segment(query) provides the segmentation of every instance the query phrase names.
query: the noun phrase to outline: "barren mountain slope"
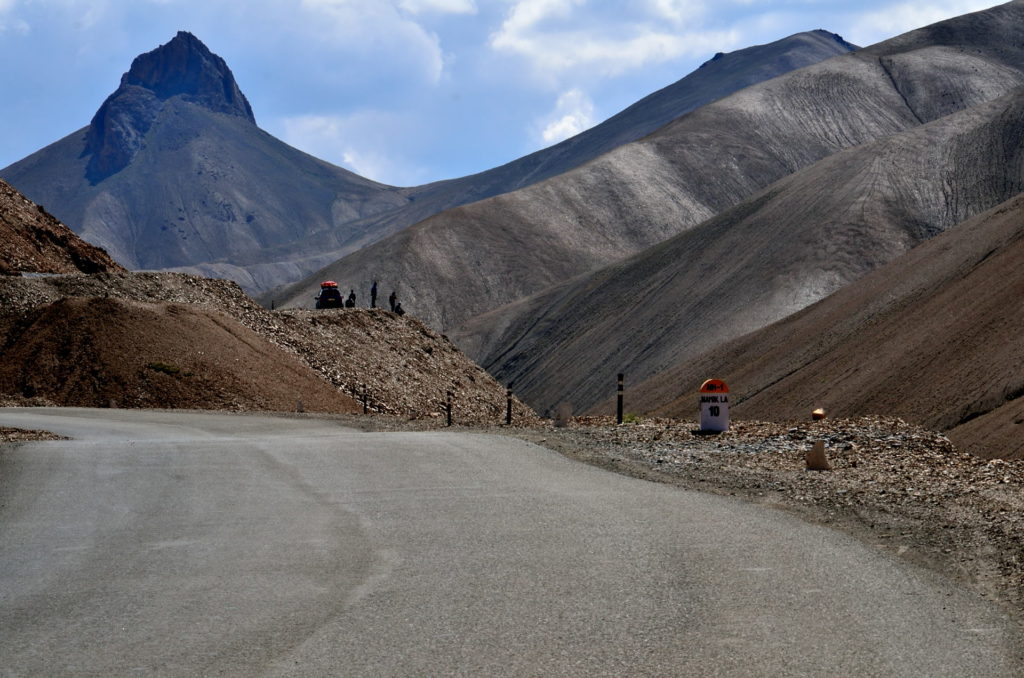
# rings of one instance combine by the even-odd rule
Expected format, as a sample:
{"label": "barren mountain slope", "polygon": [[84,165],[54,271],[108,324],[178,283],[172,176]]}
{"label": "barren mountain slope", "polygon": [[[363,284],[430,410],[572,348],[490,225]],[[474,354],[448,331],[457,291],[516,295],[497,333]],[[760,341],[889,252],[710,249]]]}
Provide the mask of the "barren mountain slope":
{"label": "barren mountain slope", "polygon": [[1019,40],[1019,27],[1024,21],[1024,3],[1019,1],[924,28],[864,50],[828,60],[745,89],[682,117],[641,141],[625,145],[575,170],[524,189],[444,212],[329,266],[276,296],[278,303],[307,306],[317,280],[328,277],[365,290],[375,278],[387,288],[396,287],[407,305],[436,328],[451,329],[473,316],[630,255],[689,228],[742,201],[764,187],[835,152],[912,128],[942,115],[987,101],[1024,84],[1024,47]]}
{"label": "barren mountain slope", "polygon": [[819,30],[722,57],[580,136],[495,169],[464,178],[404,190],[381,185],[297,151],[258,129],[249,105],[224,61],[189,33],[181,33],[164,46],[136,58],[118,89],[101,107],[89,126],[1,171],[10,181],[70,224],[88,240],[103,245],[132,268],[170,268],[234,279],[253,292],[299,279],[327,263],[446,208],[517,188],[570,168],[624,142],[637,139],[682,113],[749,84],[851,49],[837,37]]}
{"label": "barren mountain slope", "polygon": [[[0,320],[23,330],[27,318],[35,318],[32,333],[22,332],[4,350],[19,350],[18,357],[0,360],[16,373],[21,362],[36,364],[50,377],[63,370],[106,385],[124,383],[122,390],[136,407],[141,403],[130,378],[116,376],[132,368],[151,379],[159,378],[143,368],[150,362],[167,363],[199,376],[185,381],[184,386],[198,387],[200,377],[231,386],[222,392],[215,389],[205,398],[188,391],[196,407],[282,408],[292,410],[300,398],[306,410],[323,409],[310,400],[320,398],[320,389],[293,387],[278,371],[295,360],[347,396],[356,398],[372,412],[439,421],[449,391],[455,422],[493,425],[506,420],[506,390],[444,338],[409,316],[401,317],[387,311],[363,309],[270,312],[260,307],[232,282],[170,273],[122,273],[29,278],[0,277]],[[83,302],[85,319],[74,332],[49,329],[67,324],[55,309],[78,309]],[[129,302],[111,307],[116,311],[109,326],[94,317],[104,298]],[[537,415],[516,399],[513,404],[515,423],[535,421]],[[36,336],[57,337],[61,340],[27,344]],[[112,385],[102,393],[125,404]],[[183,406],[185,396],[167,401],[163,406]],[[49,383],[51,393],[63,394],[58,381]],[[214,378],[218,370],[230,372],[227,379]],[[116,356],[108,350],[115,339],[119,342]],[[23,396],[22,381],[10,387]],[[156,354],[145,337],[154,335]],[[105,347],[106,353],[94,355],[94,346]],[[279,389],[273,399],[263,391]],[[179,316],[184,320],[176,325],[168,320]],[[246,389],[265,394],[253,397]],[[38,369],[22,376],[29,380]]]}
{"label": "barren mountain slope", "polygon": [[839,153],[777,183],[751,199],[696,228],[631,259],[474,320],[455,336],[483,366],[540,411],[564,399],[573,402],[579,412],[607,398],[616,372],[625,371],[632,384],[695,357],[731,339],[774,322],[822,298],[941,231],[1006,200],[1024,189],[1024,90],[877,142]]}
{"label": "barren mountain slope", "polygon": [[1024,327],[1024,196],[1018,195],[1000,206],[955,227],[808,308],[777,323],[723,345],[696,358],[679,364],[628,390],[631,409],[691,416],[695,408],[695,391],[704,377],[712,376],[726,380],[732,391],[733,414],[742,417],[779,419],[806,418],[813,407],[823,407],[833,416],[880,414],[899,417],[947,432],[956,444],[978,455],[1024,458],[1024,397],[1024,344],[1019,340]]}
{"label": "barren mountain slope", "polygon": [[0,179],[0,274],[7,275],[23,272],[38,273],[55,273],[117,271],[123,269],[102,250],[85,242],[38,205],[30,201],[4,181]]}
{"label": "barren mountain slope", "polygon": [[[285,262],[307,256],[305,265],[315,260],[332,261],[446,209],[515,190],[572,169],[620,145],[639,139],[689,111],[750,85],[854,49],[839,36],[820,30],[798,34],[764,45],[754,46],[727,54],[720,54],[686,77],[648,96],[607,120],[569,139],[500,166],[472,175],[405,190],[408,200],[392,209],[344,223],[344,228],[320,229],[293,243],[261,252],[259,261],[205,262],[180,270],[244,281],[251,277],[262,280],[266,270],[287,270]],[[293,275],[280,283],[292,283],[303,276]],[[266,289],[266,284],[246,286],[252,289]]]}

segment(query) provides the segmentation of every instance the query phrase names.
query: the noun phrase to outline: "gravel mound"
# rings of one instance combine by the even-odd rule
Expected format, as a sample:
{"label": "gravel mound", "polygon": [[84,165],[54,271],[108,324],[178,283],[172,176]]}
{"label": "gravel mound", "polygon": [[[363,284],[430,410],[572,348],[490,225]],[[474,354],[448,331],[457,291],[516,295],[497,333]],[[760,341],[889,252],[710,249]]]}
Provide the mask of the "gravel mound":
{"label": "gravel mound", "polygon": [[292,410],[301,399],[312,412],[355,412],[357,403],[328,384],[318,373],[230,318],[206,309],[180,304],[150,303],[108,298],[71,297],[22,312],[9,314],[0,321],[5,346],[0,364],[0,392],[19,394],[28,398],[40,396],[62,405],[94,407],[134,407],[251,410]]}
{"label": "gravel mound", "polygon": [[[98,274],[0,279],[0,308],[6,317],[14,317],[65,298],[87,297],[182,305],[226,316],[282,350],[282,357],[267,356],[265,366],[291,357],[308,366],[338,390],[357,399],[370,412],[424,420],[442,426],[447,393],[451,391],[453,421],[464,424],[489,425],[504,422],[506,407],[506,390],[446,339],[410,316],[399,316],[381,309],[342,309],[319,311],[269,311],[259,306],[233,282],[173,273],[102,273]],[[536,414],[517,400],[513,400],[514,423],[536,423]],[[249,365],[252,379],[265,365],[255,362]],[[302,398],[304,408],[312,410],[313,396]],[[180,367],[173,357],[157,358]],[[183,406],[154,403],[146,407]],[[295,398],[284,409],[295,410]],[[26,396],[19,391],[7,395]]]}

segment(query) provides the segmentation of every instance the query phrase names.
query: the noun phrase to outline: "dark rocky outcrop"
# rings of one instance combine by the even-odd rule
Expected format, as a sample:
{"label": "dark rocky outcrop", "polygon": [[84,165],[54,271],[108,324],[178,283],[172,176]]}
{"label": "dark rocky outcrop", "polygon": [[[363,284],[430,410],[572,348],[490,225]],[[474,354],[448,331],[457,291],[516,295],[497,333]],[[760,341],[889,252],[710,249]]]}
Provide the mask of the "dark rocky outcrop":
{"label": "dark rocky outcrop", "polygon": [[108,97],[95,115],[88,129],[84,153],[90,157],[86,170],[87,179],[94,184],[123,169],[134,159],[151,127],[163,109],[163,101],[176,96],[209,110],[243,118],[255,125],[255,119],[250,106],[223,59],[213,53],[191,33],[180,32],[172,40],[152,51],[138,56],[133,62],[129,71],[122,76],[120,87]]}

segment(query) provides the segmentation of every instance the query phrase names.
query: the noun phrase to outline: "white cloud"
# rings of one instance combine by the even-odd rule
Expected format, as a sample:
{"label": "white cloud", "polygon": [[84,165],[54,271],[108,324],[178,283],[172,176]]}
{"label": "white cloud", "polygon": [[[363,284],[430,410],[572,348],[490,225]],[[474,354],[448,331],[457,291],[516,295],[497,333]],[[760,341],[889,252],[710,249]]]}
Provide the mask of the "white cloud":
{"label": "white cloud", "polygon": [[415,14],[430,12],[461,14],[475,14],[477,10],[474,0],[400,0],[398,6],[404,11]]}
{"label": "white cloud", "polygon": [[561,94],[557,101],[554,112],[550,115],[541,132],[542,140],[548,145],[556,143],[576,135],[594,125],[594,104],[584,92],[576,87]]}
{"label": "white cloud", "polygon": [[22,19],[12,16],[17,0],[0,0],[0,34],[10,31],[23,35],[27,35],[31,32],[29,24]]}
{"label": "white cloud", "polygon": [[647,0],[652,13],[657,17],[669,20],[678,24],[695,19],[704,15],[705,11],[705,3],[701,0]]}
{"label": "white cloud", "polygon": [[367,178],[387,184],[404,186],[422,184],[428,177],[427,171],[411,162],[405,154],[411,141],[421,136],[416,131],[416,125],[408,117],[381,111],[363,111],[345,116],[323,115],[305,115],[286,118],[281,121],[284,142],[324,160],[342,166]]}
{"label": "white cloud", "polygon": [[[436,83],[440,81],[444,68],[444,58],[438,36],[403,14],[393,3],[379,0],[302,0],[302,7],[316,15],[317,22],[315,28],[321,39],[366,51],[385,52],[404,55],[415,68],[421,69],[429,82]],[[413,4],[426,5],[452,5],[451,0],[411,0]]]}
{"label": "white cloud", "polygon": [[867,45],[940,21],[964,14],[990,8],[997,0],[934,0],[928,3],[908,2],[891,5],[883,9],[870,11],[854,18],[850,32],[849,39],[856,44]]}
{"label": "white cloud", "polygon": [[538,75],[549,80],[550,85],[557,86],[562,76],[570,72],[610,78],[653,63],[661,63],[685,56],[698,56],[731,48],[739,42],[739,34],[734,30],[700,31],[664,30],[666,18],[675,23],[685,22],[703,11],[703,3],[690,0],[651,0],[622,14],[610,14],[588,10],[575,11],[585,6],[586,0],[519,0],[513,6],[499,30],[490,36],[492,49],[526,59]]}

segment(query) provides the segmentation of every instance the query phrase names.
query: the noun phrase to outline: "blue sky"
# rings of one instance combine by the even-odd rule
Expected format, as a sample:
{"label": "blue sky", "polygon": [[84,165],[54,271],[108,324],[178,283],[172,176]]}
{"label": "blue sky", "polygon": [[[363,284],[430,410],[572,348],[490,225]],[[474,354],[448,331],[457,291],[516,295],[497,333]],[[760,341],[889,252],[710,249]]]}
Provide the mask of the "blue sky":
{"label": "blue sky", "polygon": [[412,185],[486,170],[558,141],[608,117],[642,97],[686,75],[718,51],[730,51],[819,27],[864,46],[932,22],[995,5],[992,0],[858,0],[449,0],[0,0],[0,65],[4,95],[0,100],[0,168],[86,125],[101,103],[116,87],[135,56],[170,40],[178,30],[189,30],[226,60],[253,107],[259,127],[301,149],[381,182]]}

